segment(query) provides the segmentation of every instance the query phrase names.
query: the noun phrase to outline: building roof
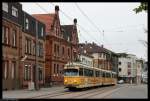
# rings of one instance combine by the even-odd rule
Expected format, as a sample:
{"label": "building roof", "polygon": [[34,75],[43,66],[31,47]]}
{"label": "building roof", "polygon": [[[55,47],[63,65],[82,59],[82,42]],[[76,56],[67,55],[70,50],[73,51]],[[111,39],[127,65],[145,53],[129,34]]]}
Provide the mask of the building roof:
{"label": "building roof", "polygon": [[46,33],[49,33],[51,28],[54,21],[55,16],[55,12],[54,14],[32,14],[33,17],[38,20],[42,22],[46,25]]}
{"label": "building roof", "polygon": [[72,34],[74,25],[61,25],[61,29],[63,34],[63,38],[66,40],[68,40],[68,36],[69,37],[69,41],[73,40],[72,39]]}
{"label": "building roof", "polygon": [[82,44],[79,44],[79,52],[84,53],[84,49],[85,51],[86,49],[87,53],[91,53],[89,54],[94,53],[108,53],[108,51],[104,48],[99,46],[94,43],[86,43],[88,44],[84,43],[80,43]]}

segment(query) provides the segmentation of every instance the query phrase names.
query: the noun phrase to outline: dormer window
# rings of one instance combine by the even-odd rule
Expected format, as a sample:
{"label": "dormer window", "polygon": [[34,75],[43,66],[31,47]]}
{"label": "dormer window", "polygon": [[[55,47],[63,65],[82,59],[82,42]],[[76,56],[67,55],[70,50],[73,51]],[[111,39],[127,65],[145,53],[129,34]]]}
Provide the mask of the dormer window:
{"label": "dormer window", "polygon": [[8,12],[8,3],[2,3],[3,9],[3,11]]}
{"label": "dormer window", "polygon": [[25,27],[28,31],[29,27],[29,21],[27,17],[25,20]]}
{"label": "dormer window", "polygon": [[18,17],[18,9],[16,7],[12,6],[12,15],[16,17]]}

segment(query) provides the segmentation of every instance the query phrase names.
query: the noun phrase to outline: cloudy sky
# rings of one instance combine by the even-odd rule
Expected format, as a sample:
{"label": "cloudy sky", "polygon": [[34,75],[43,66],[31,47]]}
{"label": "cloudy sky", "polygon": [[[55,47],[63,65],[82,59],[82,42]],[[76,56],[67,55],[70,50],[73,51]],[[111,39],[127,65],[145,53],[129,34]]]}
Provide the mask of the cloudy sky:
{"label": "cloudy sky", "polygon": [[147,28],[148,20],[148,16],[146,12],[144,12],[137,14],[132,10],[141,4],[137,2],[135,3],[106,3],[102,2],[102,3],[54,3],[47,2],[49,3],[42,3],[38,2],[36,3],[21,3],[23,7],[23,10],[29,13],[30,14],[37,14],[54,13],[55,5],[59,5],[60,10],[59,12],[60,20],[61,24],[65,24],[65,25],[69,24],[73,24],[73,19],[77,17],[79,40],[79,42],[82,43],[86,41],[89,42],[94,42],[98,44],[98,45],[102,45],[103,44],[105,48],[109,49],[117,53],[121,52],[125,52],[130,54],[134,54],[139,58],[143,58],[147,60],[147,46],[146,48],[140,40],[144,40],[147,41],[147,33],[145,33],[144,29],[149,29]]}

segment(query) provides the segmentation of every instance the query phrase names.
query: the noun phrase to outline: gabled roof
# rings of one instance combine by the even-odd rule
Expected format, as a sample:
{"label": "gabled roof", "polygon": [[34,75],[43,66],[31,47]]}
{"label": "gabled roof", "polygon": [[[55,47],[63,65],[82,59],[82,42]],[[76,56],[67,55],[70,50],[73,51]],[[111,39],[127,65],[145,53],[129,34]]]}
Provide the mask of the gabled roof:
{"label": "gabled roof", "polygon": [[55,15],[56,14],[32,14],[33,17],[38,20],[42,22],[46,25],[46,33],[49,33],[52,25],[54,21]]}
{"label": "gabled roof", "polygon": [[105,51],[107,50],[95,44],[91,43],[87,43],[87,44],[82,43],[80,44],[79,45],[79,52],[84,53],[84,50],[88,51],[86,52],[91,54],[94,53],[108,53],[108,51]]}
{"label": "gabled roof", "polygon": [[63,34],[63,38],[66,40],[68,40],[68,36],[69,37],[69,41],[73,40],[72,39],[72,34],[74,25],[61,25],[61,29]]}

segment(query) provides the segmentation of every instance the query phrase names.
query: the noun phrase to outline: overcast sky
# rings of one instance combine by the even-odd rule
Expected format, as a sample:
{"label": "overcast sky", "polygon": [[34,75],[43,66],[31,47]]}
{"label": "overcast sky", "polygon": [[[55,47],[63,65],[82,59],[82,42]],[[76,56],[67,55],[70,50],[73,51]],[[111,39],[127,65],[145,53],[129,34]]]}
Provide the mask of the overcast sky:
{"label": "overcast sky", "polygon": [[[132,10],[141,4],[137,2],[135,3],[103,3],[77,3],[77,6],[76,3],[53,3],[47,2],[49,3],[44,2],[46,3],[21,3],[23,7],[23,10],[29,13],[30,14],[37,14],[54,13],[55,9],[54,5],[59,5],[60,10],[59,12],[60,20],[61,24],[65,24],[65,25],[69,24],[73,24],[73,19],[77,17],[79,42],[82,43],[86,41],[89,42],[94,42],[98,44],[99,45],[104,45],[104,47],[117,53],[121,52],[125,52],[130,54],[134,54],[139,58],[143,57],[146,61],[147,59],[147,47],[144,46],[140,40],[144,40],[147,41],[147,33],[145,33],[144,29],[148,29],[147,27],[148,21],[147,14],[148,13],[144,12],[137,14]],[[88,17],[88,18],[84,16],[85,13]],[[78,9],[80,8],[83,12],[83,13]],[[89,18],[92,22],[91,22],[87,19]]]}

